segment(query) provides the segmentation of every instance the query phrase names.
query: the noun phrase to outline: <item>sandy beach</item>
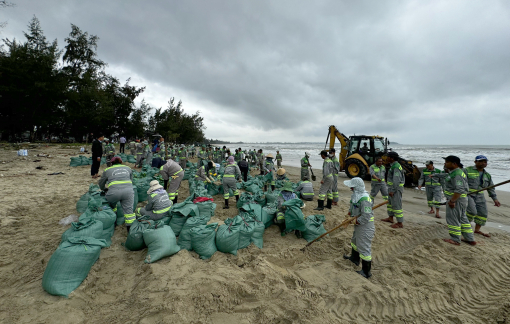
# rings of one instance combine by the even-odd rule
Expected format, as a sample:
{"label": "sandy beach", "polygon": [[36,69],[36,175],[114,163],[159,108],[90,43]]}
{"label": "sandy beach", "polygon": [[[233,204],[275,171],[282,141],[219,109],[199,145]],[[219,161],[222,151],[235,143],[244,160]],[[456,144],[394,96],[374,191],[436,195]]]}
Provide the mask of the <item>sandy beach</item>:
{"label": "sandy beach", "polygon": [[[128,252],[121,244],[127,239],[124,226],[116,228],[111,247],[105,248],[84,282],[67,298],[51,296],[42,289],[41,281],[47,262],[60,242],[62,233],[69,227],[58,225],[59,220],[77,212],[75,207],[78,200],[95,180],[90,179],[90,166],[69,167],[70,156],[77,156],[78,148],[53,145],[29,149],[29,157],[16,156],[16,151],[10,146],[0,150],[0,223],[2,252],[0,256],[0,322],[7,323],[325,323],[510,323],[510,256],[510,233],[490,227],[483,228],[492,234],[491,238],[476,237],[479,244],[473,247],[466,244],[456,247],[441,240],[449,236],[442,208],[442,220],[428,214],[425,193],[406,188],[403,197],[404,229],[392,229],[379,219],[386,217],[386,207],[375,210],[376,233],[373,243],[373,276],[368,281],[356,273],[357,267],[341,257],[349,252],[352,227],[338,231],[302,252],[306,241],[291,234],[281,237],[276,225],[265,230],[263,250],[253,246],[239,251],[237,256],[218,252],[205,262],[196,253],[183,250],[175,255],[152,264],[143,263],[147,251]],[[347,178],[342,174],[339,179],[340,205],[320,213],[326,216],[325,228],[330,229],[342,222],[347,212],[350,192],[341,182]],[[497,191],[502,205],[499,209],[489,203],[489,222],[510,226],[510,193]],[[213,198],[219,206],[211,222],[220,222],[237,214],[237,208],[223,209],[223,197],[219,195]],[[299,168],[285,166],[292,182],[299,180]],[[313,210],[318,203],[306,201],[305,216],[319,214]],[[188,196],[188,181],[182,181],[179,202]],[[317,197],[321,172],[314,170],[319,181],[314,182]],[[42,153],[52,157],[35,157]],[[383,202],[379,195],[374,203]],[[64,172],[60,175],[47,175],[55,172]]]}

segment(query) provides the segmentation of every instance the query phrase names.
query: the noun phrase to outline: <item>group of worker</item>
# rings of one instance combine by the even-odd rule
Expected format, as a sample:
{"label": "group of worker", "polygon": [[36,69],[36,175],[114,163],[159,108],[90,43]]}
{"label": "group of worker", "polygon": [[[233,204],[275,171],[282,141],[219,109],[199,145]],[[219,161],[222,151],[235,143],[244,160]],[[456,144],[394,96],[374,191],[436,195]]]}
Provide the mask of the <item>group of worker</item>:
{"label": "group of worker", "polygon": [[[151,182],[149,192],[149,202],[146,207],[133,210],[132,170],[127,166],[123,165],[120,157],[116,156],[113,146],[106,141],[105,151],[109,164],[103,173],[99,183],[101,189],[108,189],[106,197],[113,207],[120,201],[125,214],[125,221],[128,228],[138,215],[147,215],[152,219],[157,219],[170,210],[173,204],[177,202],[179,188],[183,178],[188,156],[198,156],[199,162],[195,180],[210,184],[216,175],[216,163],[223,163],[225,167],[221,180],[224,190],[224,210],[229,208],[230,191],[239,200],[239,192],[235,182],[246,180],[245,176],[251,167],[257,167],[265,177],[264,192],[270,187],[273,191],[277,180],[285,180],[278,197],[278,210],[275,220],[283,235],[285,230],[282,203],[290,199],[300,198],[307,201],[313,200],[314,192],[310,178],[311,166],[308,152],[301,160],[301,181],[294,191],[282,165],[282,156],[278,150],[275,159],[271,153],[265,155],[261,149],[245,151],[239,148],[233,153],[224,146],[224,148],[174,146],[166,147],[162,137],[151,148],[146,141],[134,141],[135,145],[130,145],[131,152],[137,154],[137,167],[145,160],[151,160],[153,152],[166,160],[159,170],[164,180],[164,187],[155,181]],[[475,158],[474,166],[464,167],[457,156],[446,156],[444,166],[446,172],[434,167],[433,161],[426,161],[426,168],[422,170],[418,185],[419,190],[424,184],[431,215],[441,218],[439,211],[443,193],[447,200],[446,216],[450,237],[444,241],[458,246],[463,235],[465,242],[475,246],[474,233],[490,237],[480,229],[486,222],[488,213],[484,193],[477,190],[493,186],[492,176],[485,170],[488,160],[485,156],[480,155]],[[343,183],[352,190],[348,215],[355,218],[355,228],[351,241],[352,252],[350,256],[343,256],[356,264],[362,263],[362,268],[358,273],[369,279],[371,275],[371,243],[375,233],[374,218],[372,209],[375,198],[380,191],[382,198],[387,201],[387,216],[382,221],[392,223],[391,228],[403,228],[402,196],[404,191],[405,175],[402,166],[398,163],[399,156],[397,152],[391,151],[386,154],[387,171],[382,158],[377,158],[375,162],[369,169],[371,180],[371,193],[366,192],[364,181],[360,178],[354,178]],[[317,211],[320,211],[338,204],[338,177],[341,167],[334,148],[319,152],[323,160],[321,185],[319,190]],[[494,188],[488,191],[496,206],[500,206]],[[471,227],[472,220],[476,223],[474,231]]]}

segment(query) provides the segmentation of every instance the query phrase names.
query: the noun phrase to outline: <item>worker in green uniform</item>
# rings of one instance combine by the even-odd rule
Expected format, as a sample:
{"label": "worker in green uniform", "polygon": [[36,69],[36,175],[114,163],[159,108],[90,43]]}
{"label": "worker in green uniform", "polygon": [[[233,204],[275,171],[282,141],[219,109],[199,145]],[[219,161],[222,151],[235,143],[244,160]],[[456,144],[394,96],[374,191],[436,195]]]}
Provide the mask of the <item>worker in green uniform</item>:
{"label": "worker in green uniform", "polygon": [[[387,206],[387,212],[389,217],[381,220],[383,221],[392,223],[395,223],[391,225],[392,228],[403,228],[403,221],[402,196],[404,188],[405,179],[405,175],[402,167],[397,160],[399,156],[397,152],[392,151],[387,154],[387,160],[390,165],[390,169],[388,173],[387,182],[389,194],[389,202]],[[394,215],[397,219],[397,224],[393,220]]]}
{"label": "worker in green uniform", "polygon": [[421,175],[418,181],[418,189],[422,190],[421,189],[424,182],[426,191],[428,206],[432,209],[427,213],[434,214],[434,207],[435,209],[435,218],[442,218],[439,214],[441,198],[442,188],[442,178],[436,174],[444,173],[439,169],[435,168],[432,161],[426,161],[426,168],[421,171]]}
{"label": "worker in green uniform", "polygon": [[469,192],[469,188],[466,174],[462,170],[462,165],[459,158],[455,156],[449,156],[445,158],[445,167],[450,171],[445,178],[445,187],[444,192],[447,199],[446,216],[450,237],[449,239],[444,239],[444,241],[455,245],[460,245],[462,234],[466,242],[472,245],[476,245],[473,235],[473,231],[470,223],[466,215],[466,211],[468,204],[467,192]]}
{"label": "worker in green uniform", "polygon": [[277,168],[281,168],[282,166],[282,156],[279,152],[278,150],[276,153]]}
{"label": "worker in green uniform", "polygon": [[340,163],[337,157],[336,156],[336,152],[334,148],[329,149],[329,156],[332,161],[333,165],[333,177],[332,192],[333,200],[332,205],[337,205],[339,199],[338,186],[338,175],[340,171]]}
{"label": "worker in green uniform", "polygon": [[311,167],[310,163],[309,162],[309,153],[305,152],[305,156],[301,159],[301,181],[304,181],[305,177],[310,178],[309,171],[309,167]]}
{"label": "worker in green uniform", "polygon": [[[464,169],[467,176],[469,191],[472,192],[494,185],[491,175],[485,170],[488,160],[486,156],[482,155],[479,155],[475,157],[474,166],[470,166]],[[468,219],[475,222],[475,229],[474,233],[488,237],[490,237],[490,235],[481,231],[481,227],[486,224],[488,213],[487,205],[484,192],[480,192],[476,194],[468,195],[468,205],[466,213]],[[500,207],[500,203],[497,198],[496,192],[494,188],[487,190],[490,198],[493,200],[495,206]]]}
{"label": "worker in green uniform", "polygon": [[371,178],[371,188],[370,197],[372,202],[380,190],[383,199],[388,201],[388,191],[385,179],[386,172],[386,168],[383,164],[383,161],[381,157],[376,159],[375,164],[371,165],[369,169],[370,174]]}
{"label": "worker in green uniform", "polygon": [[[313,210],[321,211],[325,208],[332,209],[332,199],[333,171],[334,169],[332,160],[328,157],[328,151],[324,150],[320,154],[322,159],[324,160],[323,165],[323,178],[321,182],[321,186],[319,191],[318,202],[318,207]],[[327,204],[328,205],[324,206],[324,200],[326,200],[326,194],[327,196]]]}

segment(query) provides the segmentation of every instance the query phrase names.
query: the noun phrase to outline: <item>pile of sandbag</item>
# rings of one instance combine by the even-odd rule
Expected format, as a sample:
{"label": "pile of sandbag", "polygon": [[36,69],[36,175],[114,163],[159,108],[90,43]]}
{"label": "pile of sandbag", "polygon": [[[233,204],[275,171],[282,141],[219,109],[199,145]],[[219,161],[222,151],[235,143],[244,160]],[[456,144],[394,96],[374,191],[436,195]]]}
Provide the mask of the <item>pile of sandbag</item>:
{"label": "pile of sandbag", "polygon": [[[92,157],[87,157],[83,155],[79,155],[78,157],[71,157],[69,166],[72,167],[85,166],[92,165]],[[106,164],[106,160],[105,157],[103,157],[101,159],[101,163],[99,164],[103,165]]]}
{"label": "pile of sandbag", "polygon": [[262,248],[263,246],[263,235],[265,228],[264,224],[247,213],[243,213],[233,218],[229,218],[225,220],[225,224],[218,227],[218,231],[216,233],[216,241],[215,241],[217,249],[221,252],[237,255],[237,250],[246,248],[253,242],[257,247]]}

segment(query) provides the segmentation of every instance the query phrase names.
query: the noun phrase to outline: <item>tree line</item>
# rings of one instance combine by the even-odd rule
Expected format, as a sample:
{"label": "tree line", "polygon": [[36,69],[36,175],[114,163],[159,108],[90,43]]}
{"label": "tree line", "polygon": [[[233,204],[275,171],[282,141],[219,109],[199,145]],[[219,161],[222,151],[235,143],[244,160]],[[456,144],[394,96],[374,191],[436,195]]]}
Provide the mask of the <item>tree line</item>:
{"label": "tree line", "polygon": [[107,136],[115,134],[123,135],[129,138],[143,138],[159,132],[168,142],[187,143],[200,142],[204,140],[205,125],[200,113],[188,114],[184,112],[182,101],[177,102],[171,98],[166,109],[160,108],[156,109],[143,100],[138,106],[134,100],[143,93],[146,88],[129,85],[129,78],[124,84],[117,78],[105,72],[107,64],[98,57],[97,50],[99,38],[81,30],[76,25],[71,25],[71,31],[65,39],[65,49],[59,49],[56,38],[52,43],[46,39],[38,19],[34,16],[28,26],[28,31],[24,32],[25,42],[4,39],[0,51],[0,131],[2,140],[15,141],[28,136],[30,141],[43,140],[54,137],[61,138],[73,138],[80,143],[90,133],[101,133]]}

